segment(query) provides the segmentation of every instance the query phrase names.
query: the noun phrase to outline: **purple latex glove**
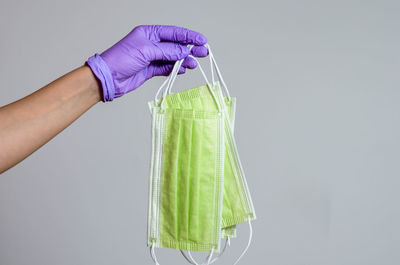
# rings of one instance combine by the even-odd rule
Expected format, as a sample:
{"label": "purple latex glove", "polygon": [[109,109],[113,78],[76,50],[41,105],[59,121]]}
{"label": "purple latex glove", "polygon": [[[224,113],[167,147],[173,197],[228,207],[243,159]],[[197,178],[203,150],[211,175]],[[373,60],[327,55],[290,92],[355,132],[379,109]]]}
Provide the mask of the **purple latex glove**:
{"label": "purple latex glove", "polygon": [[[111,101],[115,98],[119,97],[135,89],[141,85],[147,80],[154,76],[168,75],[172,69],[175,61],[185,58],[179,73],[181,74],[185,72],[186,68],[192,69],[197,66],[197,62],[192,58],[187,56],[191,53],[194,57],[204,57],[208,55],[208,49],[202,45],[207,44],[207,38],[201,34],[188,29],[174,26],[149,25],[135,27],[130,33],[117,43],[105,51],[100,55],[96,54],[88,59],[87,63],[101,83],[103,91],[103,101]],[[189,44],[195,45],[190,52],[187,46]]]}

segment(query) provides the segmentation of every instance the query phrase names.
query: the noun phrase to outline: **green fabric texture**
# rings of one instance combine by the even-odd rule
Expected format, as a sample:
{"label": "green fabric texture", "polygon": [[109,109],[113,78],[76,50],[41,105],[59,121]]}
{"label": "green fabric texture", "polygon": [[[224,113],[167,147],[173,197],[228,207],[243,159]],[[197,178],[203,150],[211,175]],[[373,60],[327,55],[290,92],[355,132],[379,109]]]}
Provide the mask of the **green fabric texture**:
{"label": "green fabric texture", "polygon": [[233,123],[236,102],[235,98],[223,98],[219,85],[217,82],[212,89],[218,97],[219,103],[225,105],[229,120],[219,113],[216,102],[208,86],[202,86],[166,96],[162,110],[158,101],[149,103],[153,118],[152,131],[152,157],[150,189],[148,233],[148,245],[153,244],[157,247],[196,251],[219,251],[221,237],[236,237],[236,224],[255,219],[254,210],[241,167],[233,137],[233,128],[229,128]]}
{"label": "green fabric texture", "polygon": [[222,228],[222,237],[225,238],[229,237],[231,238],[235,238],[237,235],[236,225],[232,225],[234,226],[230,226],[228,227]]}

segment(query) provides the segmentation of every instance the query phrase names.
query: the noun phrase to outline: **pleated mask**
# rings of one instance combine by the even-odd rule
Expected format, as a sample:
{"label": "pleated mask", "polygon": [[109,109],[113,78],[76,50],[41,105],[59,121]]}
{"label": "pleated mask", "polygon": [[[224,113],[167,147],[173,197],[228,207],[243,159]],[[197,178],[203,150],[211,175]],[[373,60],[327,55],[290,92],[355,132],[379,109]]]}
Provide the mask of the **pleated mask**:
{"label": "pleated mask", "polygon": [[[200,264],[192,258],[191,251],[209,252],[204,264],[212,264],[222,254],[230,243],[230,239],[236,236],[236,224],[248,222],[250,231],[248,244],[237,261],[241,258],[249,246],[252,234],[251,221],[256,218],[253,205],[233,134],[236,106],[236,98],[231,97],[209,46],[208,45],[212,80],[211,84],[200,64],[197,65],[206,81],[206,85],[174,93],[170,92],[183,60],[177,61],[171,73],[159,89],[154,100],[148,104],[152,115],[152,142],[148,216],[148,236],[147,240],[154,263],[159,264],[153,248],[170,248],[180,250],[185,258],[193,265]],[[216,70],[219,81],[215,81],[214,70]],[[225,238],[225,245],[221,246],[221,238]]]}

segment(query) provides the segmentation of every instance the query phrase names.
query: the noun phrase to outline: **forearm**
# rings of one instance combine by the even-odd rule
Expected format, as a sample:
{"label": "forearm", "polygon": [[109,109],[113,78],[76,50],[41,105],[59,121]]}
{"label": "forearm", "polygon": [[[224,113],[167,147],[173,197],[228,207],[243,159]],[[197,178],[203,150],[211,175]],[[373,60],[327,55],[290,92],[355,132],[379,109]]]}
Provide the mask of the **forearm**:
{"label": "forearm", "polygon": [[59,133],[100,100],[99,84],[88,66],[82,66],[56,80],[28,96],[20,100],[0,108],[0,174],[24,159]]}
{"label": "forearm", "polygon": [[[204,57],[208,55],[208,51],[205,45],[208,39],[203,35],[194,31],[180,27],[159,25],[142,25],[135,28],[117,43],[102,53],[90,57],[87,61],[87,66],[83,66],[67,74],[32,94],[20,100],[0,108],[0,174],[24,159],[55,136],[101,99],[106,102],[111,101],[135,89],[152,77],[169,75],[176,61],[181,61],[178,73],[183,74],[187,68],[194,69],[197,65],[197,61],[188,54],[197,57]],[[194,45],[190,49],[187,45]]]}

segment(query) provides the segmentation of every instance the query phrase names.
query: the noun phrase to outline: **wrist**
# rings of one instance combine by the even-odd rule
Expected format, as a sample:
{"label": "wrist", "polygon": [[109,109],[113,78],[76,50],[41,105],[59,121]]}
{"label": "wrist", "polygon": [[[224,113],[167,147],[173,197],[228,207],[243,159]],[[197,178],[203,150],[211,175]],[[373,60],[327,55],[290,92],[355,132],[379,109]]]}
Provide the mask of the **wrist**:
{"label": "wrist", "polygon": [[91,69],[88,65],[87,65],[82,66],[82,67],[86,74],[84,75],[87,76],[88,81],[87,88],[92,96],[96,99],[97,102],[102,100],[102,86],[100,81],[94,74]]}
{"label": "wrist", "polygon": [[108,66],[105,61],[101,58],[101,56],[97,54],[95,54],[87,60],[86,64],[88,65],[96,79],[97,79],[97,83],[99,84],[99,88],[102,93],[101,92],[101,97],[104,102],[111,101],[114,99],[115,95],[115,88],[111,72]]}

